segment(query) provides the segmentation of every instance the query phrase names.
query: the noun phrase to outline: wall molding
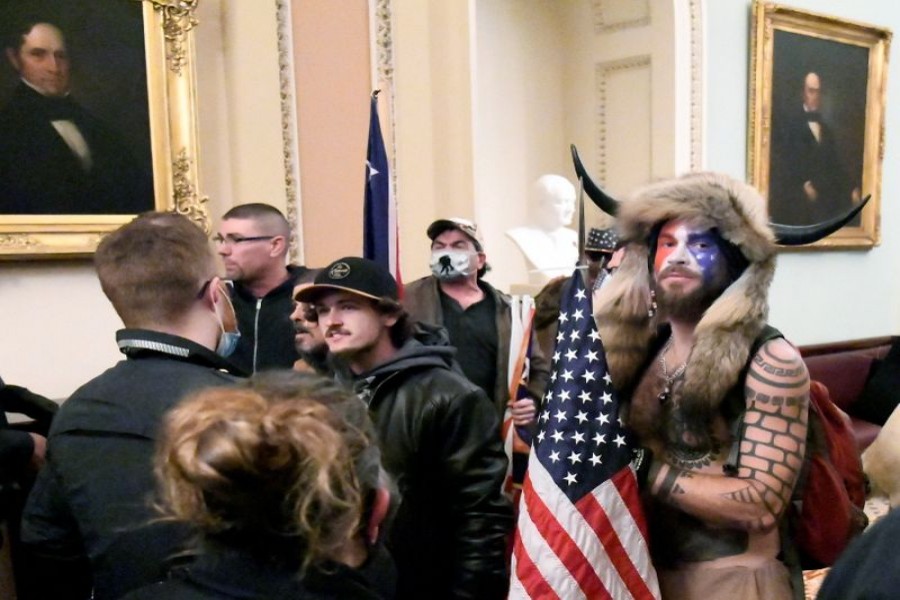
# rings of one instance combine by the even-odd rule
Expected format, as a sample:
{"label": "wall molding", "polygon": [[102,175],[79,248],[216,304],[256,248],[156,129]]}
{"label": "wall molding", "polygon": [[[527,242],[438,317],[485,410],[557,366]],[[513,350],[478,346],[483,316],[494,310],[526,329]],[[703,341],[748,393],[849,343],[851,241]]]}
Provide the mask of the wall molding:
{"label": "wall molding", "polygon": [[704,4],[703,0],[690,0],[689,10],[690,26],[690,75],[691,79],[690,96],[690,171],[699,171],[705,169],[705,158],[703,149],[704,127],[703,95],[704,91],[704,65],[703,24]]}
{"label": "wall molding", "polygon": [[642,9],[640,16],[634,18],[621,21],[608,21],[604,4],[608,4],[608,0],[591,0],[591,11],[593,15],[594,27],[595,34],[601,34],[628,29],[644,27],[650,25],[651,21],[651,16],[649,0],[629,0],[632,5],[640,5]]}
{"label": "wall molding", "polygon": [[611,75],[625,71],[649,68],[651,64],[651,58],[648,54],[595,64],[595,83],[596,87],[595,104],[595,109],[597,133],[596,137],[597,175],[598,182],[602,185],[606,185],[607,177],[607,97],[608,83]]}
{"label": "wall molding", "polygon": [[281,114],[282,152],[284,171],[284,182],[286,194],[286,217],[290,225],[291,235],[289,251],[290,263],[303,264],[304,254],[299,235],[303,225],[301,196],[298,139],[298,123],[296,99],[296,85],[293,55],[294,57],[291,10],[291,0],[276,0],[277,40]]}

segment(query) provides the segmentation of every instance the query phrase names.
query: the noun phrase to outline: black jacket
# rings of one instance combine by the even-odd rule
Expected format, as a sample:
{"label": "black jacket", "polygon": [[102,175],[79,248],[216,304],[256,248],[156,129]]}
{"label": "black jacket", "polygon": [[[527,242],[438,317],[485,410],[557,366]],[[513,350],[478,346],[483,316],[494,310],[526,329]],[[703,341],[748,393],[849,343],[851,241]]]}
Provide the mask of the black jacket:
{"label": "black jacket", "polygon": [[505,597],[508,580],[505,565],[505,545],[512,526],[512,510],[500,491],[508,464],[498,435],[498,415],[483,391],[451,368],[454,349],[448,346],[427,346],[412,338],[387,362],[355,378],[355,390],[368,404],[380,441],[384,468],[394,477],[402,500],[388,536],[388,545],[396,561],[399,579],[399,598],[476,598],[483,600]]}
{"label": "black jacket", "polygon": [[165,574],[166,560],[181,546],[186,534],[181,528],[154,520],[158,515],[149,504],[155,487],[152,460],[158,429],[165,413],[186,395],[205,387],[231,385],[236,379],[222,371],[229,365],[208,349],[183,338],[144,330],[123,330],[117,333],[118,346],[129,357],[78,389],[62,406],[53,421],[48,442],[47,460],[28,499],[23,515],[22,538],[38,561],[45,565],[34,585],[51,585],[35,597],[57,598],[82,598],[91,576],[96,600],[115,598],[141,585],[160,580]]}
{"label": "black jacket", "polygon": [[245,373],[253,373],[260,370],[275,368],[292,368],[299,357],[294,342],[294,327],[290,317],[294,307],[292,291],[298,283],[309,280],[314,271],[304,266],[288,266],[289,278],[262,298],[257,298],[238,281],[233,282],[231,298],[236,312],[241,337],[234,354],[228,358]]}
{"label": "black jacket", "polygon": [[302,579],[297,575],[297,571],[270,561],[255,559],[247,553],[218,549],[200,555],[195,562],[186,567],[177,569],[170,580],[139,589],[125,596],[122,600],[357,600],[391,600],[393,591],[393,581],[378,581],[385,578],[382,571],[391,569],[390,557],[382,550],[359,570],[335,563],[330,564],[324,569],[310,568]]}

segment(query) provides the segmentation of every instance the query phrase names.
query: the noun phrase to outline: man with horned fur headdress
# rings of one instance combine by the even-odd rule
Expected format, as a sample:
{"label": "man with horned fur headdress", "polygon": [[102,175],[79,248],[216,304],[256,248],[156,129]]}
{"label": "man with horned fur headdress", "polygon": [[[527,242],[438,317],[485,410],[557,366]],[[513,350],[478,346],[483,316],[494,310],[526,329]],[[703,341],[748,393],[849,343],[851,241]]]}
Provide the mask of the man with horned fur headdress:
{"label": "man with horned fur headdress", "polygon": [[595,311],[613,382],[629,401],[623,416],[654,456],[646,480],[647,513],[650,524],[651,551],[664,599],[780,599],[793,597],[790,571],[780,560],[782,547],[779,529],[804,460],[809,386],[808,373],[797,350],[777,334],[760,345],[768,313],[767,291],[774,273],[776,244],[767,220],[765,202],[753,188],[724,176],[705,172],[647,186],[618,208],[618,226],[629,248],[617,274],[595,297]]}

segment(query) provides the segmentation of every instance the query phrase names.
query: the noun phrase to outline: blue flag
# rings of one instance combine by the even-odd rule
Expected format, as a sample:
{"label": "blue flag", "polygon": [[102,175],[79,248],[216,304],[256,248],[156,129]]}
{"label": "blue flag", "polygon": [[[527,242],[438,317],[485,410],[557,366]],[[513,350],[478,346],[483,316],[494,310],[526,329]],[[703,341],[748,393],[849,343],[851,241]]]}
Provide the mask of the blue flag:
{"label": "blue flag", "polygon": [[386,268],[397,278],[396,267],[396,260],[391,257],[396,255],[396,251],[392,252],[392,240],[395,245],[395,236],[392,235],[390,185],[387,157],[377,107],[377,99],[378,89],[371,95],[371,106],[367,153],[364,213],[364,233],[363,256],[378,263]]}

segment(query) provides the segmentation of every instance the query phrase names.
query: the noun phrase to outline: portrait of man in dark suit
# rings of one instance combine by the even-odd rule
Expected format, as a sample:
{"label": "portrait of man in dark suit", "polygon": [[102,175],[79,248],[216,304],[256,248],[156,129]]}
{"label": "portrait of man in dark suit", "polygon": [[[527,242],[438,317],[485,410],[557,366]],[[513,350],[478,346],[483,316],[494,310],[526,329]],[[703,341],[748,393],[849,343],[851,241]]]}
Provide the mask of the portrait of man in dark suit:
{"label": "portrait of man in dark suit", "polygon": [[769,200],[772,220],[780,223],[800,225],[819,222],[843,213],[861,200],[861,189],[865,111],[865,49],[858,57],[843,44],[776,32],[775,50],[782,63],[776,62],[773,75],[773,110],[771,140]]}
{"label": "portrait of man in dark suit", "polygon": [[148,151],[143,153],[143,161],[117,129],[80,104],[73,90],[72,67],[78,56],[71,55],[63,28],[46,15],[23,15],[7,25],[4,47],[5,58],[19,78],[0,113],[0,214],[25,215],[83,215],[134,214],[154,208],[152,171]]}

